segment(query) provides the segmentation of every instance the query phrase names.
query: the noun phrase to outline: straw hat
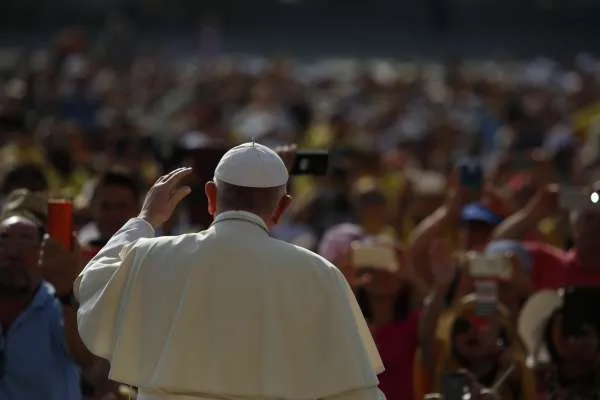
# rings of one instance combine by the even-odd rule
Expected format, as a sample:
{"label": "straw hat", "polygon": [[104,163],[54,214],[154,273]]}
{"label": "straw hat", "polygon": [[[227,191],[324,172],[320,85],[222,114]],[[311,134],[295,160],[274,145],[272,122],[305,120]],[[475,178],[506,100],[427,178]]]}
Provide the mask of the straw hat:
{"label": "straw hat", "polygon": [[561,291],[549,290],[544,290],[536,293],[530,297],[522,309],[518,319],[518,332],[522,340],[525,345],[529,356],[528,363],[535,365],[541,363],[546,363],[550,361],[550,355],[544,343],[544,333],[546,325],[553,313],[563,305],[563,297]]}

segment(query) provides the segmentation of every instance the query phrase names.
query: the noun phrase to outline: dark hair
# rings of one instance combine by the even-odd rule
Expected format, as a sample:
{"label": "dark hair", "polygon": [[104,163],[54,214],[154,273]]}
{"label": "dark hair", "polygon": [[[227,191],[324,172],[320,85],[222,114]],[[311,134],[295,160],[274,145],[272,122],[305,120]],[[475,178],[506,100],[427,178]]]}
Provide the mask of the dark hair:
{"label": "dark hair", "polygon": [[[412,287],[408,285],[404,285],[402,289],[398,292],[394,301],[394,321],[405,321],[410,315],[414,291]],[[357,291],[356,295],[357,301],[365,319],[369,322],[372,322],[373,318],[373,313],[372,306],[369,295],[365,289],[362,288]]]}
{"label": "dark hair", "polygon": [[117,186],[125,188],[129,190],[137,201],[141,200],[142,190],[141,180],[136,175],[125,170],[121,170],[113,169],[115,170],[110,170],[103,174],[97,182],[93,197],[95,198],[100,188],[108,186]]}
{"label": "dark hair", "polygon": [[1,189],[2,194],[7,195],[13,191],[19,189],[26,189],[35,192],[43,192],[49,190],[49,185],[43,170],[42,168],[35,164],[28,163],[16,166],[7,172],[2,180]]}

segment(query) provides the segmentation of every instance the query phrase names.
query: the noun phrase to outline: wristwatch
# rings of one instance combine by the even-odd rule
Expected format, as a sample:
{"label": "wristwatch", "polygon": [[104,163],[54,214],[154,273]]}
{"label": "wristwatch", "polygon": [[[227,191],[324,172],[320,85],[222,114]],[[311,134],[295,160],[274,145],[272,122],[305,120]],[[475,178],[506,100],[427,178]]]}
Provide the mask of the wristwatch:
{"label": "wristwatch", "polygon": [[57,296],[57,297],[61,303],[62,304],[68,306],[77,306],[78,302],[73,292],[74,291],[71,291],[65,295],[61,296]]}

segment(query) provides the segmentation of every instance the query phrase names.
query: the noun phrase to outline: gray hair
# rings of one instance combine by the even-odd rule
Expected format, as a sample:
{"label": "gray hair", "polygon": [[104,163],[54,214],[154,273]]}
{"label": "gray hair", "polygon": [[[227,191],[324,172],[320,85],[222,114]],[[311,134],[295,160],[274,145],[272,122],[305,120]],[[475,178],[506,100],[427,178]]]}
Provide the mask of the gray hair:
{"label": "gray hair", "polygon": [[234,185],[214,179],[217,187],[217,201],[219,208],[223,211],[247,211],[262,216],[270,215],[276,208],[280,201],[286,194],[287,190],[285,185],[281,186],[262,188],[253,188]]}

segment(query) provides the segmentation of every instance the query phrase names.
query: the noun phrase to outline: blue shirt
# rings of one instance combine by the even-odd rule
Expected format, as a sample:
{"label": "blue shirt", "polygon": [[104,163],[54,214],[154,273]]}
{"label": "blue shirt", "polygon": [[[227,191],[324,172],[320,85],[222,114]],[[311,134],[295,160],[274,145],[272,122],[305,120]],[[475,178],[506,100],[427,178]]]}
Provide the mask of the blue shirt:
{"label": "blue shirt", "polygon": [[69,355],[64,329],[64,325],[62,305],[54,295],[54,288],[45,282],[37,292],[32,302],[27,308],[16,320],[8,331],[0,332],[0,353],[4,353],[4,374],[0,376],[0,400],[82,400],[79,369]]}

